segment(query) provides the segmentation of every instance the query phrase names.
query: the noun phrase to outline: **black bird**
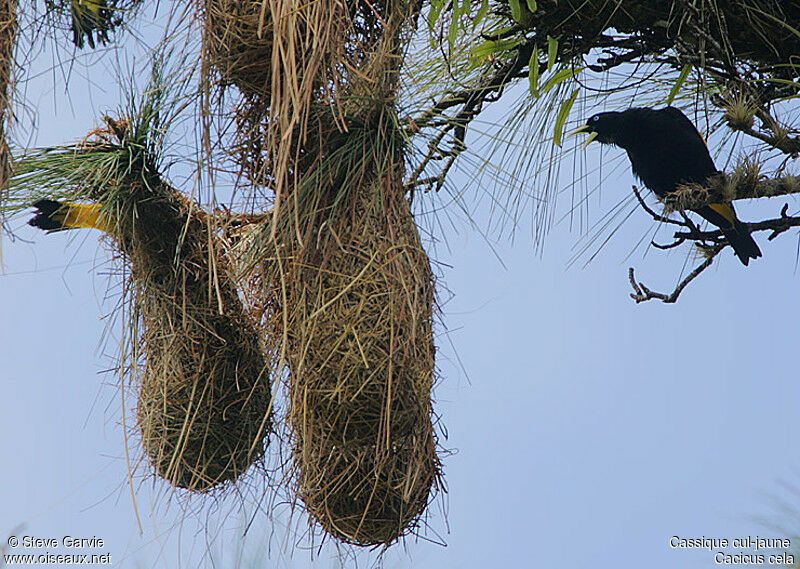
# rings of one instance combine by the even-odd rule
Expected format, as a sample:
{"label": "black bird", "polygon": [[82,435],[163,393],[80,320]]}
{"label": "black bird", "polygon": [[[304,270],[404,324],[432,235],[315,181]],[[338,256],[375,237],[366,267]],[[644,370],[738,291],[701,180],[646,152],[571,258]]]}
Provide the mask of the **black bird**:
{"label": "black bird", "polygon": [[103,213],[100,204],[83,204],[63,202],[47,199],[40,199],[32,204],[37,210],[33,218],[27,224],[42,229],[49,233],[76,228],[92,228],[107,232],[110,226],[108,217]]}
{"label": "black bird", "polygon": [[[604,144],[612,144],[625,149],[631,162],[633,174],[660,198],[675,192],[680,184],[693,183],[705,185],[707,179],[719,173],[714,164],[704,140],[690,120],[678,108],[666,107],[658,110],[650,108],[633,108],[620,112],[605,112],[593,115],[578,132],[595,133],[593,138]],[[708,205],[694,211],[713,224],[719,227],[743,264],[748,265],[750,259],[761,257],[761,252],[747,229],[737,218],[732,203],[720,203]]]}

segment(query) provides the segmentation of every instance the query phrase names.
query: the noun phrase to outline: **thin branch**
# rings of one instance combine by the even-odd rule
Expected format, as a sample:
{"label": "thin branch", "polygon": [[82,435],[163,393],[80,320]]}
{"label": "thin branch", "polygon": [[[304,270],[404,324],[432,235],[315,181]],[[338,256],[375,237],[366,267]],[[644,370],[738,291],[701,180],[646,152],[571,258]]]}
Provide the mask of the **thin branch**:
{"label": "thin branch", "polygon": [[[600,39],[605,40],[609,36],[603,36],[595,40],[593,47],[604,47],[603,52],[609,56],[598,58],[597,64],[588,64],[587,66],[590,70],[600,73],[606,72],[622,64],[632,62],[645,56],[653,56],[664,52],[671,47],[672,42],[663,36],[652,35],[648,37],[638,35],[608,42],[598,41]],[[613,49],[628,50],[617,54]]]}
{"label": "thin branch", "polygon": [[776,133],[766,134],[756,130],[751,126],[733,124],[729,123],[729,127],[734,130],[741,132],[749,136],[756,138],[787,155],[793,157],[800,155],[800,136],[790,137],[788,133],[780,130]]}
{"label": "thin branch", "polygon": [[[687,241],[694,241],[697,246],[703,250],[707,258],[679,283],[671,293],[664,293],[653,291],[642,283],[636,281],[633,268],[629,268],[629,280],[634,291],[630,296],[637,304],[646,301],[655,299],[667,303],[675,303],[686,286],[712,264],[713,260],[729,243],[720,229],[701,231],[682,210],[684,221],[678,221],[659,215],[646,205],[638,189],[633,185],[634,193],[642,208],[657,221],[670,223],[685,228],[685,231],[676,231],[673,236],[675,241],[666,245],[650,242],[655,247],[662,250],[674,248]],[[765,220],[760,222],[744,224],[750,232],[765,231],[772,231],[767,240],[771,240],[782,233],[794,227],[800,227],[800,217],[795,217],[788,215],[788,203],[782,207],[779,218]]]}
{"label": "thin branch", "polygon": [[711,248],[707,251],[708,257],[678,284],[674,290],[668,294],[653,291],[642,283],[636,281],[633,267],[629,268],[629,280],[634,290],[630,295],[633,300],[638,304],[653,299],[660,300],[665,303],[675,303],[679,296],[686,286],[712,264],[714,259],[724,247],[721,245]]}
{"label": "thin branch", "polygon": [[488,73],[482,77],[478,84],[474,87],[462,90],[439,101],[417,118],[413,120],[418,128],[424,128],[435,118],[451,108],[464,105],[464,109],[451,121],[456,124],[461,123],[465,128],[471,118],[471,114],[482,105],[486,98],[503,89],[528,62],[534,46],[534,42],[530,41],[517,47],[517,54],[493,73]]}
{"label": "thin branch", "polygon": [[662,215],[658,214],[647,205],[642,196],[637,186],[633,184],[632,189],[640,205],[646,212],[652,216],[654,220],[661,223],[672,224],[682,226],[686,226],[685,222],[681,222]]}
{"label": "thin branch", "polygon": [[[747,228],[749,232],[768,231],[772,231],[767,239],[772,240],[782,233],[794,227],[800,227],[800,216],[796,217],[788,215],[788,204],[785,204],[780,213],[780,217],[759,222],[742,224]],[[706,231],[692,230],[685,232],[678,231],[674,235],[674,239],[682,241],[688,240],[699,241],[713,241],[723,238],[723,234],[720,229]]]}

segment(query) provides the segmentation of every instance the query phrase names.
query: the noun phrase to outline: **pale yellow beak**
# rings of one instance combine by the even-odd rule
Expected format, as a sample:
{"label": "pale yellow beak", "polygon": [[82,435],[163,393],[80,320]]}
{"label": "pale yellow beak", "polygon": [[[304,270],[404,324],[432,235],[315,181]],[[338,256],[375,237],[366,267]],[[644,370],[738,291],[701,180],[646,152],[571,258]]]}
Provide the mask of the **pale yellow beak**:
{"label": "pale yellow beak", "polygon": [[575,136],[575,135],[584,133],[589,132],[589,136],[584,142],[582,146],[584,149],[598,136],[598,132],[590,132],[588,125],[584,125],[577,128],[567,134],[567,137]]}
{"label": "pale yellow beak", "polygon": [[584,149],[597,137],[599,133],[597,132],[591,132],[588,137],[584,142],[582,146]]}

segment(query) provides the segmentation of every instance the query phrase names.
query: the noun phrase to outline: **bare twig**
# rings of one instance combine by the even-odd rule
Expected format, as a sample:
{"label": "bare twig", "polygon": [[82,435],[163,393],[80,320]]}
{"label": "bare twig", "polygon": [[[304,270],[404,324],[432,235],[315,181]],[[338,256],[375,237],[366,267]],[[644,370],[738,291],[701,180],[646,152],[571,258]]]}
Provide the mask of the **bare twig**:
{"label": "bare twig", "polygon": [[755,130],[751,127],[740,126],[731,124],[731,128],[747,135],[758,139],[787,155],[795,157],[800,153],[800,137],[796,136],[792,137],[787,134],[767,134]]}
{"label": "bare twig", "polygon": [[[800,216],[797,217],[788,215],[788,203],[785,204],[780,213],[780,217],[759,222],[744,224],[750,232],[767,231],[772,231],[767,239],[772,240],[782,233],[794,227],[800,227]],[[688,240],[699,241],[717,241],[724,237],[720,229],[706,231],[692,230],[684,232],[679,231],[674,234],[674,239],[682,241]]]}
{"label": "bare twig", "polygon": [[636,185],[633,185],[632,188],[636,198],[641,207],[656,221],[661,223],[672,224],[681,226],[685,226],[685,223],[658,214],[648,206],[642,197],[640,192]]}
{"label": "bare twig", "polygon": [[654,299],[659,300],[665,303],[675,303],[679,296],[686,286],[712,264],[713,260],[724,247],[724,245],[707,248],[707,253],[708,257],[678,284],[674,290],[669,294],[652,291],[642,283],[636,281],[633,267],[629,268],[629,280],[634,290],[630,295],[637,304],[643,302]]}
{"label": "bare twig", "polygon": [[[654,247],[662,250],[675,248],[687,241],[692,241],[703,250],[707,258],[686,277],[677,286],[671,293],[664,293],[652,291],[642,283],[635,280],[633,267],[629,269],[629,279],[634,291],[630,296],[638,303],[650,300],[656,299],[666,303],[674,303],[685,287],[701,273],[712,264],[713,260],[729,243],[720,229],[705,231],[700,230],[682,210],[683,221],[675,220],[659,215],[646,205],[638,189],[633,185],[634,193],[643,209],[653,217],[656,221],[670,223],[684,228],[684,230],[674,232],[674,242],[664,245],[651,242]],[[794,227],[800,227],[800,216],[796,217],[788,215],[788,203],[782,207],[779,218],[765,220],[760,222],[744,224],[750,232],[763,231],[772,231],[767,240],[772,239]]]}

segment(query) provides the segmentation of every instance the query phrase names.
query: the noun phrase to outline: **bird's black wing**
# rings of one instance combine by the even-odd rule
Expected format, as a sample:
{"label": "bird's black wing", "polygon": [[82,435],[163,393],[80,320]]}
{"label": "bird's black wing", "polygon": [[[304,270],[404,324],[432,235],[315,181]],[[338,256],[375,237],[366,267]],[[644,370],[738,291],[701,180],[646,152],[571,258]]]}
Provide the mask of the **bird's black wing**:
{"label": "bird's black wing", "polygon": [[689,118],[680,110],[674,107],[666,107],[658,111],[665,119],[663,127],[672,132],[680,140],[685,156],[690,161],[684,167],[688,176],[691,176],[684,181],[702,183],[709,176],[715,174],[717,170],[711,157],[705,141]]}
{"label": "bird's black wing", "polygon": [[650,189],[660,196],[674,192],[680,183],[702,183],[710,176],[717,172],[705,143],[697,130],[688,118],[678,109],[668,107],[660,110],[644,109],[630,109],[636,113],[630,116],[630,128],[633,133],[625,147],[631,161],[633,172]]}

